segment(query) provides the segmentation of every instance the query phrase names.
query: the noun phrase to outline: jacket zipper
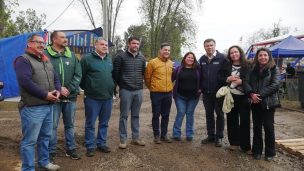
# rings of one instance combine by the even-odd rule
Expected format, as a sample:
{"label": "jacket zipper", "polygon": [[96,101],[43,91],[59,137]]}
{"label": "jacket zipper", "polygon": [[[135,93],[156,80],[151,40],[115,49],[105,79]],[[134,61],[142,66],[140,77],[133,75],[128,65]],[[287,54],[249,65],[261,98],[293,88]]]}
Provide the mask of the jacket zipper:
{"label": "jacket zipper", "polygon": [[[48,88],[50,92],[50,90],[51,85],[50,81],[47,69],[46,70],[46,66],[45,62],[41,62],[43,63],[44,70],[46,74],[47,79],[49,84],[49,88]],[[51,89],[51,91],[52,91],[52,90]]]}

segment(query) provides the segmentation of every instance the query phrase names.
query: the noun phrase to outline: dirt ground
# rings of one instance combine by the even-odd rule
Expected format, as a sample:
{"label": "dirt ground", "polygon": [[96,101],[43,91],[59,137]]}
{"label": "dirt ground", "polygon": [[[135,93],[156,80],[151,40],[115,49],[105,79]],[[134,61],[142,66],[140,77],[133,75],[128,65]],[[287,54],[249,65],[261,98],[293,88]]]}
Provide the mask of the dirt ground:
{"label": "dirt ground", "polygon": [[[196,170],[248,170],[252,171],[257,170],[304,170],[304,160],[277,149],[277,156],[273,162],[268,162],[263,160],[257,161],[251,158],[252,156],[236,151],[229,151],[228,146],[227,136],[224,140],[224,147],[220,148],[216,147],[212,144],[204,145],[200,144],[201,139],[206,136],[205,114],[202,102],[201,100],[196,108],[195,117],[195,136],[193,142],[188,142],[184,139],[180,142],[154,144],[151,123],[151,107],[148,90],[144,90],[144,101],[142,105],[140,116],[140,130],[141,136],[146,142],[146,147],[141,147],[128,144],[128,148],[124,150],[118,149],[119,139],[118,129],[119,113],[119,100],[115,100],[111,119],[109,124],[108,137],[108,144],[113,152],[107,154],[96,152],[96,156],[89,158],[85,156],[86,150],[84,146],[84,108],[81,96],[79,99],[75,127],[78,150],[82,156],[81,160],[72,160],[65,157],[63,129],[61,120],[58,136],[59,141],[58,148],[58,157],[54,159],[56,163],[61,166],[60,170],[69,171],[78,171],[125,170],[129,171],[138,170],[167,170]],[[19,113],[15,110],[11,111],[4,111],[0,107],[0,170],[7,171],[16,170],[20,170],[19,144],[22,136],[21,133]],[[275,115],[275,123],[276,139],[297,138],[304,137],[304,113],[278,109]],[[171,110],[170,120],[168,132],[170,136],[172,133],[172,127],[176,113],[175,105],[173,102]],[[129,126],[129,136],[131,132]],[[183,125],[183,134],[184,132],[184,123]]]}

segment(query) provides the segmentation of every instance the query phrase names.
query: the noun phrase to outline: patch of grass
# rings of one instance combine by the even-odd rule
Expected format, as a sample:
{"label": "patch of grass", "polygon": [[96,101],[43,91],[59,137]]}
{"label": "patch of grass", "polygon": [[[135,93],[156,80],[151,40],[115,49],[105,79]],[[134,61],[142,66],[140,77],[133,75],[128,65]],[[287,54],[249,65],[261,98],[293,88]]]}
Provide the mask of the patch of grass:
{"label": "patch of grass", "polygon": [[3,111],[17,111],[18,109],[18,102],[9,102],[4,101],[0,102],[0,110]]}
{"label": "patch of grass", "polygon": [[282,100],[280,101],[283,108],[293,109],[295,110],[302,111],[304,114],[304,108],[301,108],[301,103],[298,101],[292,101],[284,99],[280,99]]}

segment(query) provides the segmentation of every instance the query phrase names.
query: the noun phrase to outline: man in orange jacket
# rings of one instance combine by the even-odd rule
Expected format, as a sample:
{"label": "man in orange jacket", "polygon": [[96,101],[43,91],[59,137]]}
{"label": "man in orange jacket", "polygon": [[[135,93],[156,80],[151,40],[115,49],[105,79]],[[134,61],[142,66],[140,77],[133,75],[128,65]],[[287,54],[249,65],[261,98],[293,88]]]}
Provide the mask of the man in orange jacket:
{"label": "man in orange jacket", "polygon": [[[154,142],[160,145],[161,141],[169,143],[173,142],[167,136],[167,131],[169,119],[169,115],[171,107],[172,101],[172,94],[173,84],[171,78],[173,70],[173,63],[170,59],[170,45],[167,43],[162,43],[160,49],[159,56],[149,61],[146,68],[145,73],[145,85],[149,88],[150,92],[150,97],[152,104],[152,111],[153,115],[152,120],[152,124],[154,136]],[[161,115],[161,132],[159,129],[159,118]]]}

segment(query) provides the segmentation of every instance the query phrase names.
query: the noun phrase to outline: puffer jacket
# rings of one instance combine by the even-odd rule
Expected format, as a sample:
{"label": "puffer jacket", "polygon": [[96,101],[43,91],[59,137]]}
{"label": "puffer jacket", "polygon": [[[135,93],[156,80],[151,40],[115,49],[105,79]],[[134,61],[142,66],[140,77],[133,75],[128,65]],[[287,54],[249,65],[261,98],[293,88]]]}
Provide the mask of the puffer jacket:
{"label": "puffer jacket", "polygon": [[[262,105],[262,108],[267,109],[278,107],[280,104],[278,93],[280,84],[279,77],[280,76],[278,68],[275,66],[269,69],[265,69],[260,73],[259,69],[260,70],[259,66],[255,66],[252,70],[247,78],[243,84],[244,89],[246,93],[249,97],[251,93],[256,93],[260,95],[262,99],[262,101],[260,105]],[[248,83],[245,82],[247,81]]]}
{"label": "puffer jacket", "polygon": [[126,52],[119,53],[114,59],[114,65],[113,76],[115,81],[118,85],[120,88],[129,90],[130,91],[138,90],[143,89],[144,75],[146,63],[145,57],[140,53],[139,53],[134,57],[130,52],[126,51]]}
{"label": "puffer jacket", "polygon": [[171,92],[173,88],[173,84],[171,79],[173,71],[173,63],[170,59],[168,60],[161,59],[161,57],[157,57],[151,60],[150,60],[147,66],[145,73],[145,83],[148,88],[151,92]]}

